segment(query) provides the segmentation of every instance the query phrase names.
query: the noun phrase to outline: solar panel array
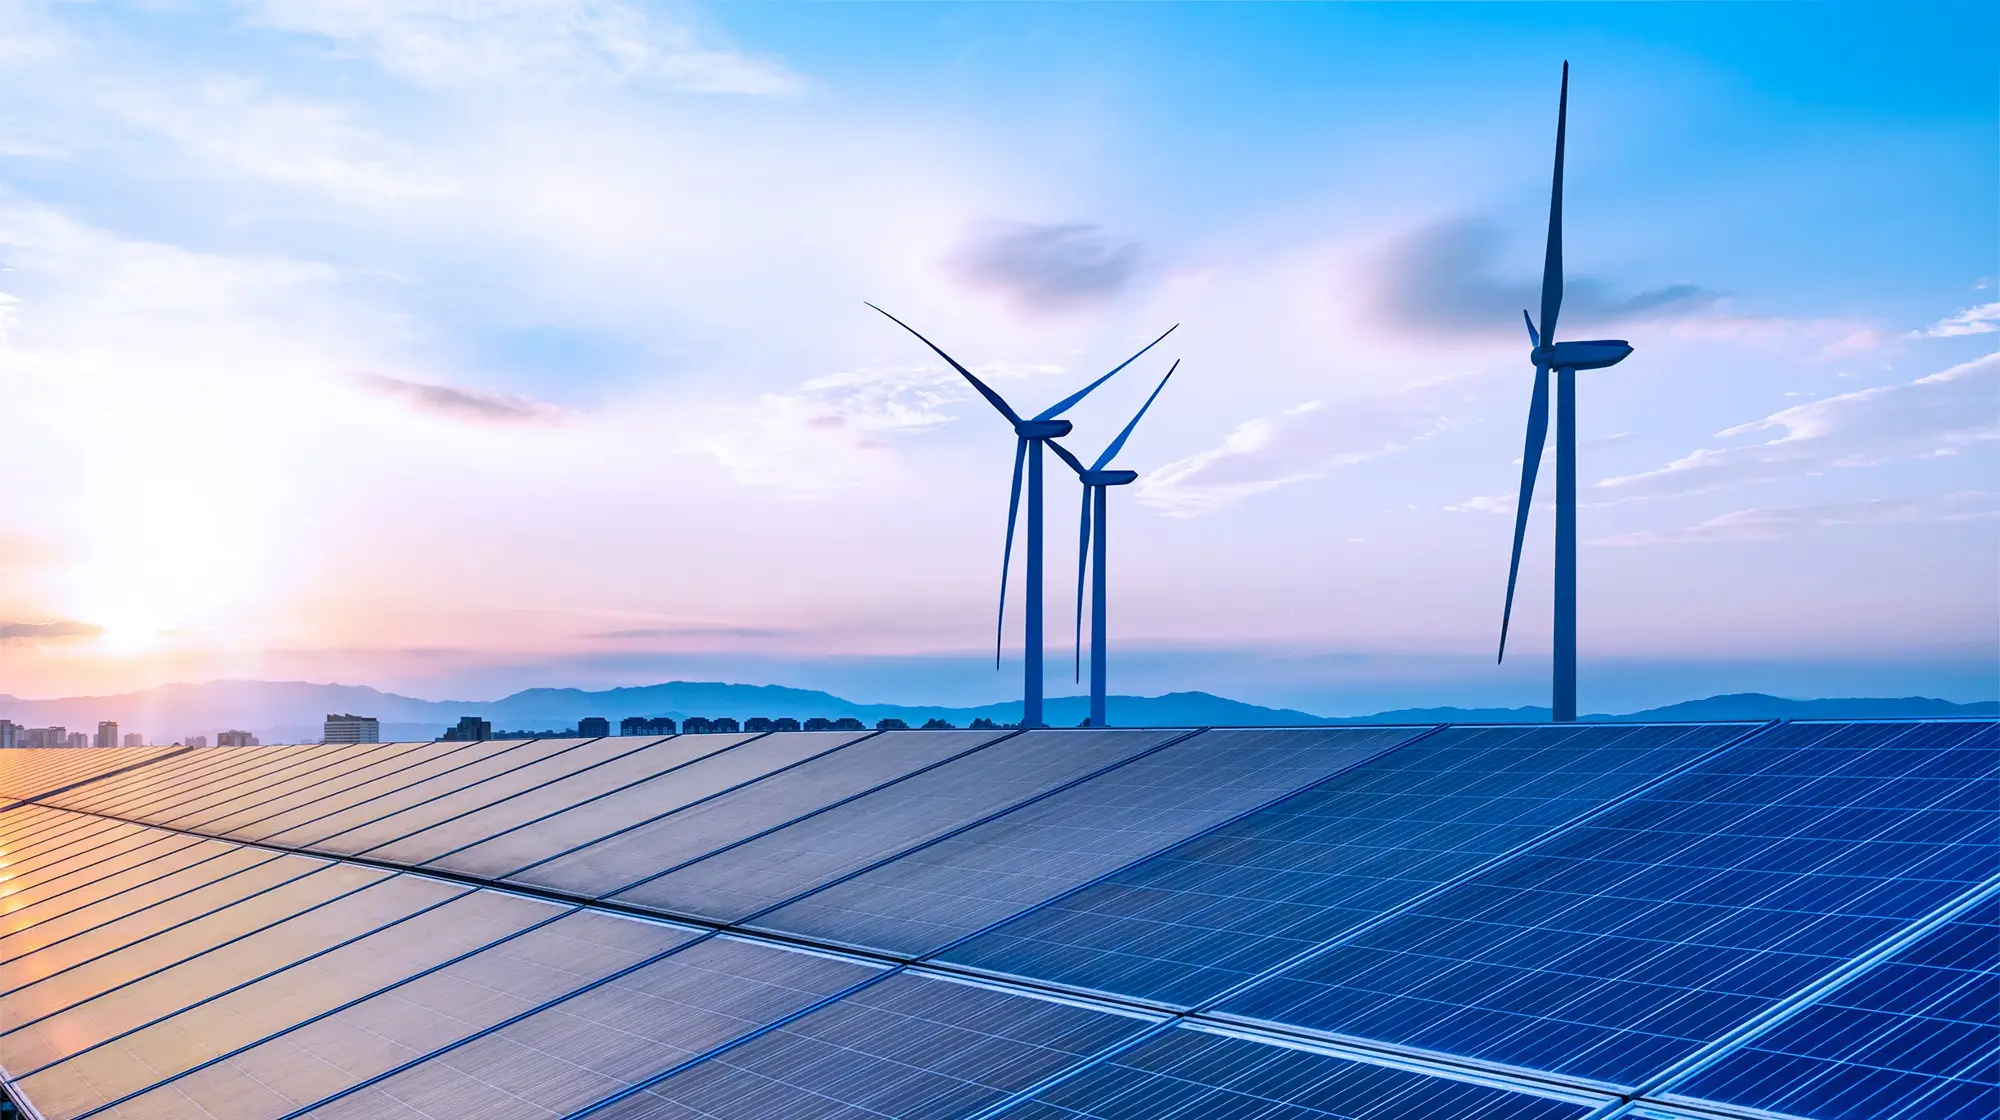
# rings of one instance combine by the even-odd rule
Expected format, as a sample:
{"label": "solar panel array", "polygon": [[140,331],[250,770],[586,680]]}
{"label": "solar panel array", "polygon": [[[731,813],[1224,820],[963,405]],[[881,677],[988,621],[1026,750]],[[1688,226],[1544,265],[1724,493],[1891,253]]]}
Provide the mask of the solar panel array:
{"label": "solar panel array", "polygon": [[10,1096],[43,1120],[110,1118],[974,1118],[1346,1118],[1990,1117],[2000,1109],[2000,722],[1883,721],[1726,724],[766,733],[596,739],[0,752],[0,1071]]}

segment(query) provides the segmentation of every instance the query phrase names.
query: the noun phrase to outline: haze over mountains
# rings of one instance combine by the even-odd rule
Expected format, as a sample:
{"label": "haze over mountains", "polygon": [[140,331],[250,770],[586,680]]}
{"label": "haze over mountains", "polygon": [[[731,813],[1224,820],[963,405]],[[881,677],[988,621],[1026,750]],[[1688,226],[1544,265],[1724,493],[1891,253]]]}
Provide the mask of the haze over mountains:
{"label": "haze over mountains", "polygon": [[[107,718],[160,743],[234,727],[250,730],[266,742],[318,741],[325,713],[348,712],[380,718],[385,739],[429,739],[466,714],[488,719],[496,730],[564,730],[586,716],[603,716],[615,723],[625,716],[854,717],[869,725],[891,716],[916,725],[935,717],[963,726],[979,717],[1006,724],[1019,718],[1018,702],[959,707],[855,703],[827,692],[770,685],[678,681],[597,691],[536,687],[490,701],[429,701],[358,686],[301,682],[217,681],[197,684],[174,684],[112,696],[30,700],[0,695],[0,716],[28,726],[60,725],[86,731]],[[1407,708],[1354,717],[1325,717],[1303,711],[1250,704],[1203,692],[1176,692],[1158,696],[1111,696],[1111,722],[1126,726],[1295,725],[1389,722],[1534,722],[1548,719],[1548,708]],[[1586,719],[1712,720],[1786,718],[1859,718],[2000,715],[2000,702],[1955,703],[1926,697],[1790,699],[1752,693],[1716,696],[1637,712],[1587,715]],[[1053,726],[1076,725],[1087,714],[1085,696],[1050,698],[1047,715]]]}

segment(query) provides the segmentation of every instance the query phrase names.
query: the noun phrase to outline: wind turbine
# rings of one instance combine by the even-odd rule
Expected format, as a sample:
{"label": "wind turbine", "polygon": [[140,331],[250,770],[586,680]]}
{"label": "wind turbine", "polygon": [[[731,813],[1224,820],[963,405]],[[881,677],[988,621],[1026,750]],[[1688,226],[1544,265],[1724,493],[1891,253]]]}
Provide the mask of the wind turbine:
{"label": "wind turbine", "polygon": [[1177,329],[1177,324],[1103,376],[1031,418],[1021,418],[1001,396],[927,338],[880,307],[868,305],[913,335],[954,368],[1013,426],[1017,439],[1009,507],[996,638],[996,669],[998,668],[1007,584],[1014,532],[1020,503],[1024,462],[1028,476],[1026,611],[1024,667],[1023,727],[1043,727],[1043,486],[1043,446],[1051,440],[1071,433],[1073,424],[1058,417]]}
{"label": "wind turbine", "polygon": [[1088,468],[1057,442],[1048,444],[1076,473],[1083,486],[1082,508],[1080,517],[1076,628],[1078,672],[1080,676],[1080,654],[1086,566],[1090,558],[1094,524],[1097,548],[1091,573],[1092,633],[1092,668],[1089,727],[1107,727],[1106,675],[1107,671],[1106,617],[1107,488],[1131,484],[1139,476],[1132,470],[1106,470],[1178,366],[1178,359],[1127,425]]}
{"label": "wind turbine", "polygon": [[1556,481],[1556,532],[1552,719],[1566,723],[1576,719],[1576,495],[1575,372],[1612,366],[1631,354],[1633,348],[1623,340],[1555,342],[1555,333],[1563,290],[1563,272],[1561,227],[1568,68],[1564,62],[1556,140],[1552,190],[1542,291],[1540,330],[1525,309],[1523,313],[1532,347],[1530,357],[1536,370],[1522,463],[1522,475],[1499,653],[1502,662],[1535,480],[1547,436],[1550,371],[1555,371],[1557,407]]}

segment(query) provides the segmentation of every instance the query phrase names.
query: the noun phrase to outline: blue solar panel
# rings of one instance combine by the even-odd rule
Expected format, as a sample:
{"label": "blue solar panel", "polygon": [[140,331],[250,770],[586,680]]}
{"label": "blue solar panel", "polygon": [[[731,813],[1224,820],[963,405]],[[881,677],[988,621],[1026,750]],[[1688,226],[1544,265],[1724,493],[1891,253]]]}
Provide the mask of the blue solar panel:
{"label": "blue solar panel", "polygon": [[1744,734],[1742,726],[1573,726],[1450,728],[1396,750],[1028,913],[942,954],[955,963],[1186,1006],[1198,1003],[1414,896]]}
{"label": "blue solar panel", "polygon": [[1991,875],[1996,856],[2000,729],[1987,724],[1792,725],[1764,734],[1386,921],[1224,1003],[1226,1012],[1627,1085],[1647,1079]]}
{"label": "blue solar panel", "polygon": [[1592,1112],[1587,1105],[1353,1061],[1299,1049],[1182,1028],[1171,1031],[1063,1081],[1000,1114],[1008,1120],[1418,1120],[1552,1120],[1582,1117]]}
{"label": "blue solar panel", "polygon": [[589,1113],[593,1120],[658,1120],[700,1117],[716,1120],[830,1120],[837,1117],[943,1120],[971,1115],[1150,1025],[1142,1020],[905,973],[891,977]]}
{"label": "blue solar panel", "polygon": [[1694,1097],[1827,1120],[1913,1120],[1917,1117],[1980,1120],[2000,1115],[2000,1083],[1995,1064],[2000,1048],[2000,900],[1990,899],[1974,908],[1673,1087],[1673,1096]]}

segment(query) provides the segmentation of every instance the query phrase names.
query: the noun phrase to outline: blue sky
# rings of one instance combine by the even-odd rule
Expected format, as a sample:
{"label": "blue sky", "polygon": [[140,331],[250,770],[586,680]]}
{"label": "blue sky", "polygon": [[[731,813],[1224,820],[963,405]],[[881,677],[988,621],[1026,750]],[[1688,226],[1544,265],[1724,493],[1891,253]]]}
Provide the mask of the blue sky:
{"label": "blue sky", "polygon": [[[1997,16],[1980,5],[647,4],[581,0],[249,0],[242,3],[0,5],[1,436],[32,483],[0,494],[0,671],[16,695],[52,695],[226,676],[344,680],[431,696],[706,675],[837,687],[859,699],[966,702],[1007,697],[1019,677],[979,668],[997,582],[1010,438],[995,416],[862,299],[893,309],[1027,406],[1055,400],[1177,321],[1174,338],[1077,410],[1076,448],[1095,454],[1175,357],[1184,365],[1120,460],[1143,475],[1113,510],[1115,691],[1199,688],[1333,712],[1417,702],[1537,702],[1546,668],[1549,510],[1536,511],[1513,663],[1491,667],[1530,374],[1516,312],[1537,283],[1557,73],[1573,63],[1565,335],[1629,337],[1635,357],[1584,379],[1581,404],[1583,706],[1600,711],[1716,691],[2000,693],[2000,429]],[[1051,633],[1066,634],[1075,496],[1051,488]]]}

